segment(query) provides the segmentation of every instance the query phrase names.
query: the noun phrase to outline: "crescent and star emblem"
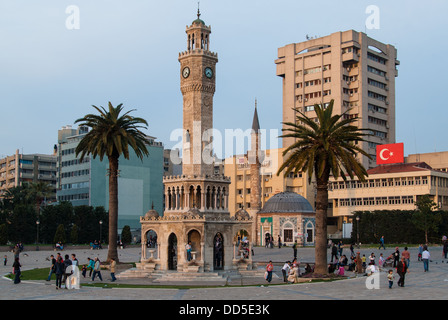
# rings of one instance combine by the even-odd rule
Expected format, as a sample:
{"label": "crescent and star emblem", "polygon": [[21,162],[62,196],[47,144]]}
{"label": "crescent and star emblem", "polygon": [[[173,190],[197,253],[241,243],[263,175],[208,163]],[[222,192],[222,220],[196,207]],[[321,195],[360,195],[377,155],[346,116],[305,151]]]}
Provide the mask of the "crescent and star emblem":
{"label": "crescent and star emblem", "polygon": [[[381,151],[379,155],[382,160],[385,161],[389,159],[393,156],[393,152],[392,152],[388,149],[387,148],[382,150]],[[384,152],[387,151],[389,152],[389,156],[387,157],[384,156]]]}

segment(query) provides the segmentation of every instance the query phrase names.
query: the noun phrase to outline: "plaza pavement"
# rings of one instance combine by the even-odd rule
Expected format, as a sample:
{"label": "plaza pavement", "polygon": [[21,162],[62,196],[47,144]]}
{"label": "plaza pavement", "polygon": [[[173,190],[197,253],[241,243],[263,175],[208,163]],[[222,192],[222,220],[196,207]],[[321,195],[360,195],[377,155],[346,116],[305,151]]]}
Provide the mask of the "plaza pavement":
{"label": "plaza pavement", "polygon": [[[397,287],[398,275],[396,275],[393,289],[388,288],[385,271],[379,274],[380,285],[378,289],[369,289],[366,285],[367,276],[356,276],[351,272],[347,272],[348,279],[338,281],[292,284],[282,284],[280,267],[284,261],[291,260],[293,252],[290,247],[268,249],[260,247],[254,247],[254,260],[259,262],[262,267],[267,261],[272,260],[275,264],[273,282],[268,287],[263,279],[258,279],[253,285],[241,287],[232,286],[176,289],[164,288],[137,289],[121,288],[109,288],[110,278],[109,272],[102,270],[103,288],[82,286],[77,290],[55,290],[55,281],[23,281],[17,285],[3,276],[0,280],[0,300],[157,300],[183,300],[194,301],[217,300],[237,300],[241,301],[254,300],[270,301],[306,300],[446,300],[448,290],[448,260],[442,258],[442,247],[430,247],[431,261],[428,272],[424,273],[422,262],[417,262],[417,247],[410,248],[411,261],[404,288]],[[50,263],[47,259],[54,251],[25,251],[20,256],[23,271],[35,268],[49,267]],[[80,263],[85,264],[87,257],[93,258],[97,256],[101,260],[106,260],[107,254],[107,249],[98,250],[78,249],[71,251],[70,247],[60,253],[64,255],[75,253]],[[118,250],[120,262],[136,262],[140,260],[140,248],[126,248]],[[301,262],[309,262],[314,261],[314,248],[298,248],[298,257]],[[369,256],[372,251],[376,254],[376,263],[381,252],[386,257],[393,252],[395,248],[379,249],[360,248],[360,253]],[[2,254],[9,256],[7,266],[0,265],[2,276],[7,274],[12,270],[13,253],[7,252]],[[145,280],[123,279],[114,283],[145,283]],[[81,284],[92,281],[86,278],[81,280]],[[349,249],[344,249],[343,254],[350,255]],[[228,285],[239,285],[238,280],[235,284],[231,281]],[[328,251],[328,260],[331,256]],[[94,282],[100,282],[98,278]]]}

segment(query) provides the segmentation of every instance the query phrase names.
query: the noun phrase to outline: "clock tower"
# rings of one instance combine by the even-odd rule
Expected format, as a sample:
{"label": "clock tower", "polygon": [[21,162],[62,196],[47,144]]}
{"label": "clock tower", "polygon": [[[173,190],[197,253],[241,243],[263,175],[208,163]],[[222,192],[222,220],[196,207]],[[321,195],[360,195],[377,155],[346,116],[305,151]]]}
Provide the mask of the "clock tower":
{"label": "clock tower", "polygon": [[191,26],[186,26],[187,42],[187,51],[179,53],[180,71],[180,87],[183,97],[183,163],[182,170],[184,175],[213,175],[212,133],[213,125],[213,97],[215,90],[215,68],[218,61],[217,54],[210,51],[210,41],[211,27],[205,25],[204,21],[200,19],[200,13],[198,8],[197,19],[192,22]]}
{"label": "clock tower", "polygon": [[[180,70],[180,87],[183,98],[183,128],[182,175],[163,176],[165,209],[162,217],[154,209],[141,218],[142,244],[146,244],[149,234],[157,233],[157,251],[150,251],[151,257],[147,258],[146,245],[142,245],[142,260],[138,268],[145,270],[175,270],[188,273],[187,280],[195,273],[202,273],[218,270],[256,270],[252,264],[250,242],[245,252],[239,250],[235,241],[238,235],[248,235],[248,239],[252,238],[253,220],[245,210],[240,210],[231,216],[228,207],[229,187],[232,180],[222,174],[215,174],[212,155],[213,99],[215,88],[215,68],[218,61],[217,54],[210,51],[210,40],[211,28],[202,21],[198,9],[198,18],[186,27],[187,39],[187,50],[179,54]],[[185,244],[191,244],[192,251],[187,253]]]}

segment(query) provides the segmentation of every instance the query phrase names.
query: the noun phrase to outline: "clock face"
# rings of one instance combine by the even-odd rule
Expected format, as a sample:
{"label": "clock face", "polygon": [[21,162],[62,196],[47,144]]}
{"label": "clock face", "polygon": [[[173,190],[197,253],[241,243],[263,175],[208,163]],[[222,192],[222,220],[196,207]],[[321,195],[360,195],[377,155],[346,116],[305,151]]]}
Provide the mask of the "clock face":
{"label": "clock face", "polygon": [[205,74],[207,78],[212,78],[213,74],[213,70],[209,67],[208,66],[205,70]]}
{"label": "clock face", "polygon": [[190,75],[190,69],[187,67],[185,67],[182,72],[183,77],[186,78]]}

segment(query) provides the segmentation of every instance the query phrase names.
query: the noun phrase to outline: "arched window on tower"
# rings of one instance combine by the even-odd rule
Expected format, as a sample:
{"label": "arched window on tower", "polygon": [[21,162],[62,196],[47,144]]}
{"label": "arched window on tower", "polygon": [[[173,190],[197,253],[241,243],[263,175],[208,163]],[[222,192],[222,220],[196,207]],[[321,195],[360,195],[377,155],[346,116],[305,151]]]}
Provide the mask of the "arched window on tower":
{"label": "arched window on tower", "polygon": [[188,50],[191,50],[191,35],[188,35]]}

